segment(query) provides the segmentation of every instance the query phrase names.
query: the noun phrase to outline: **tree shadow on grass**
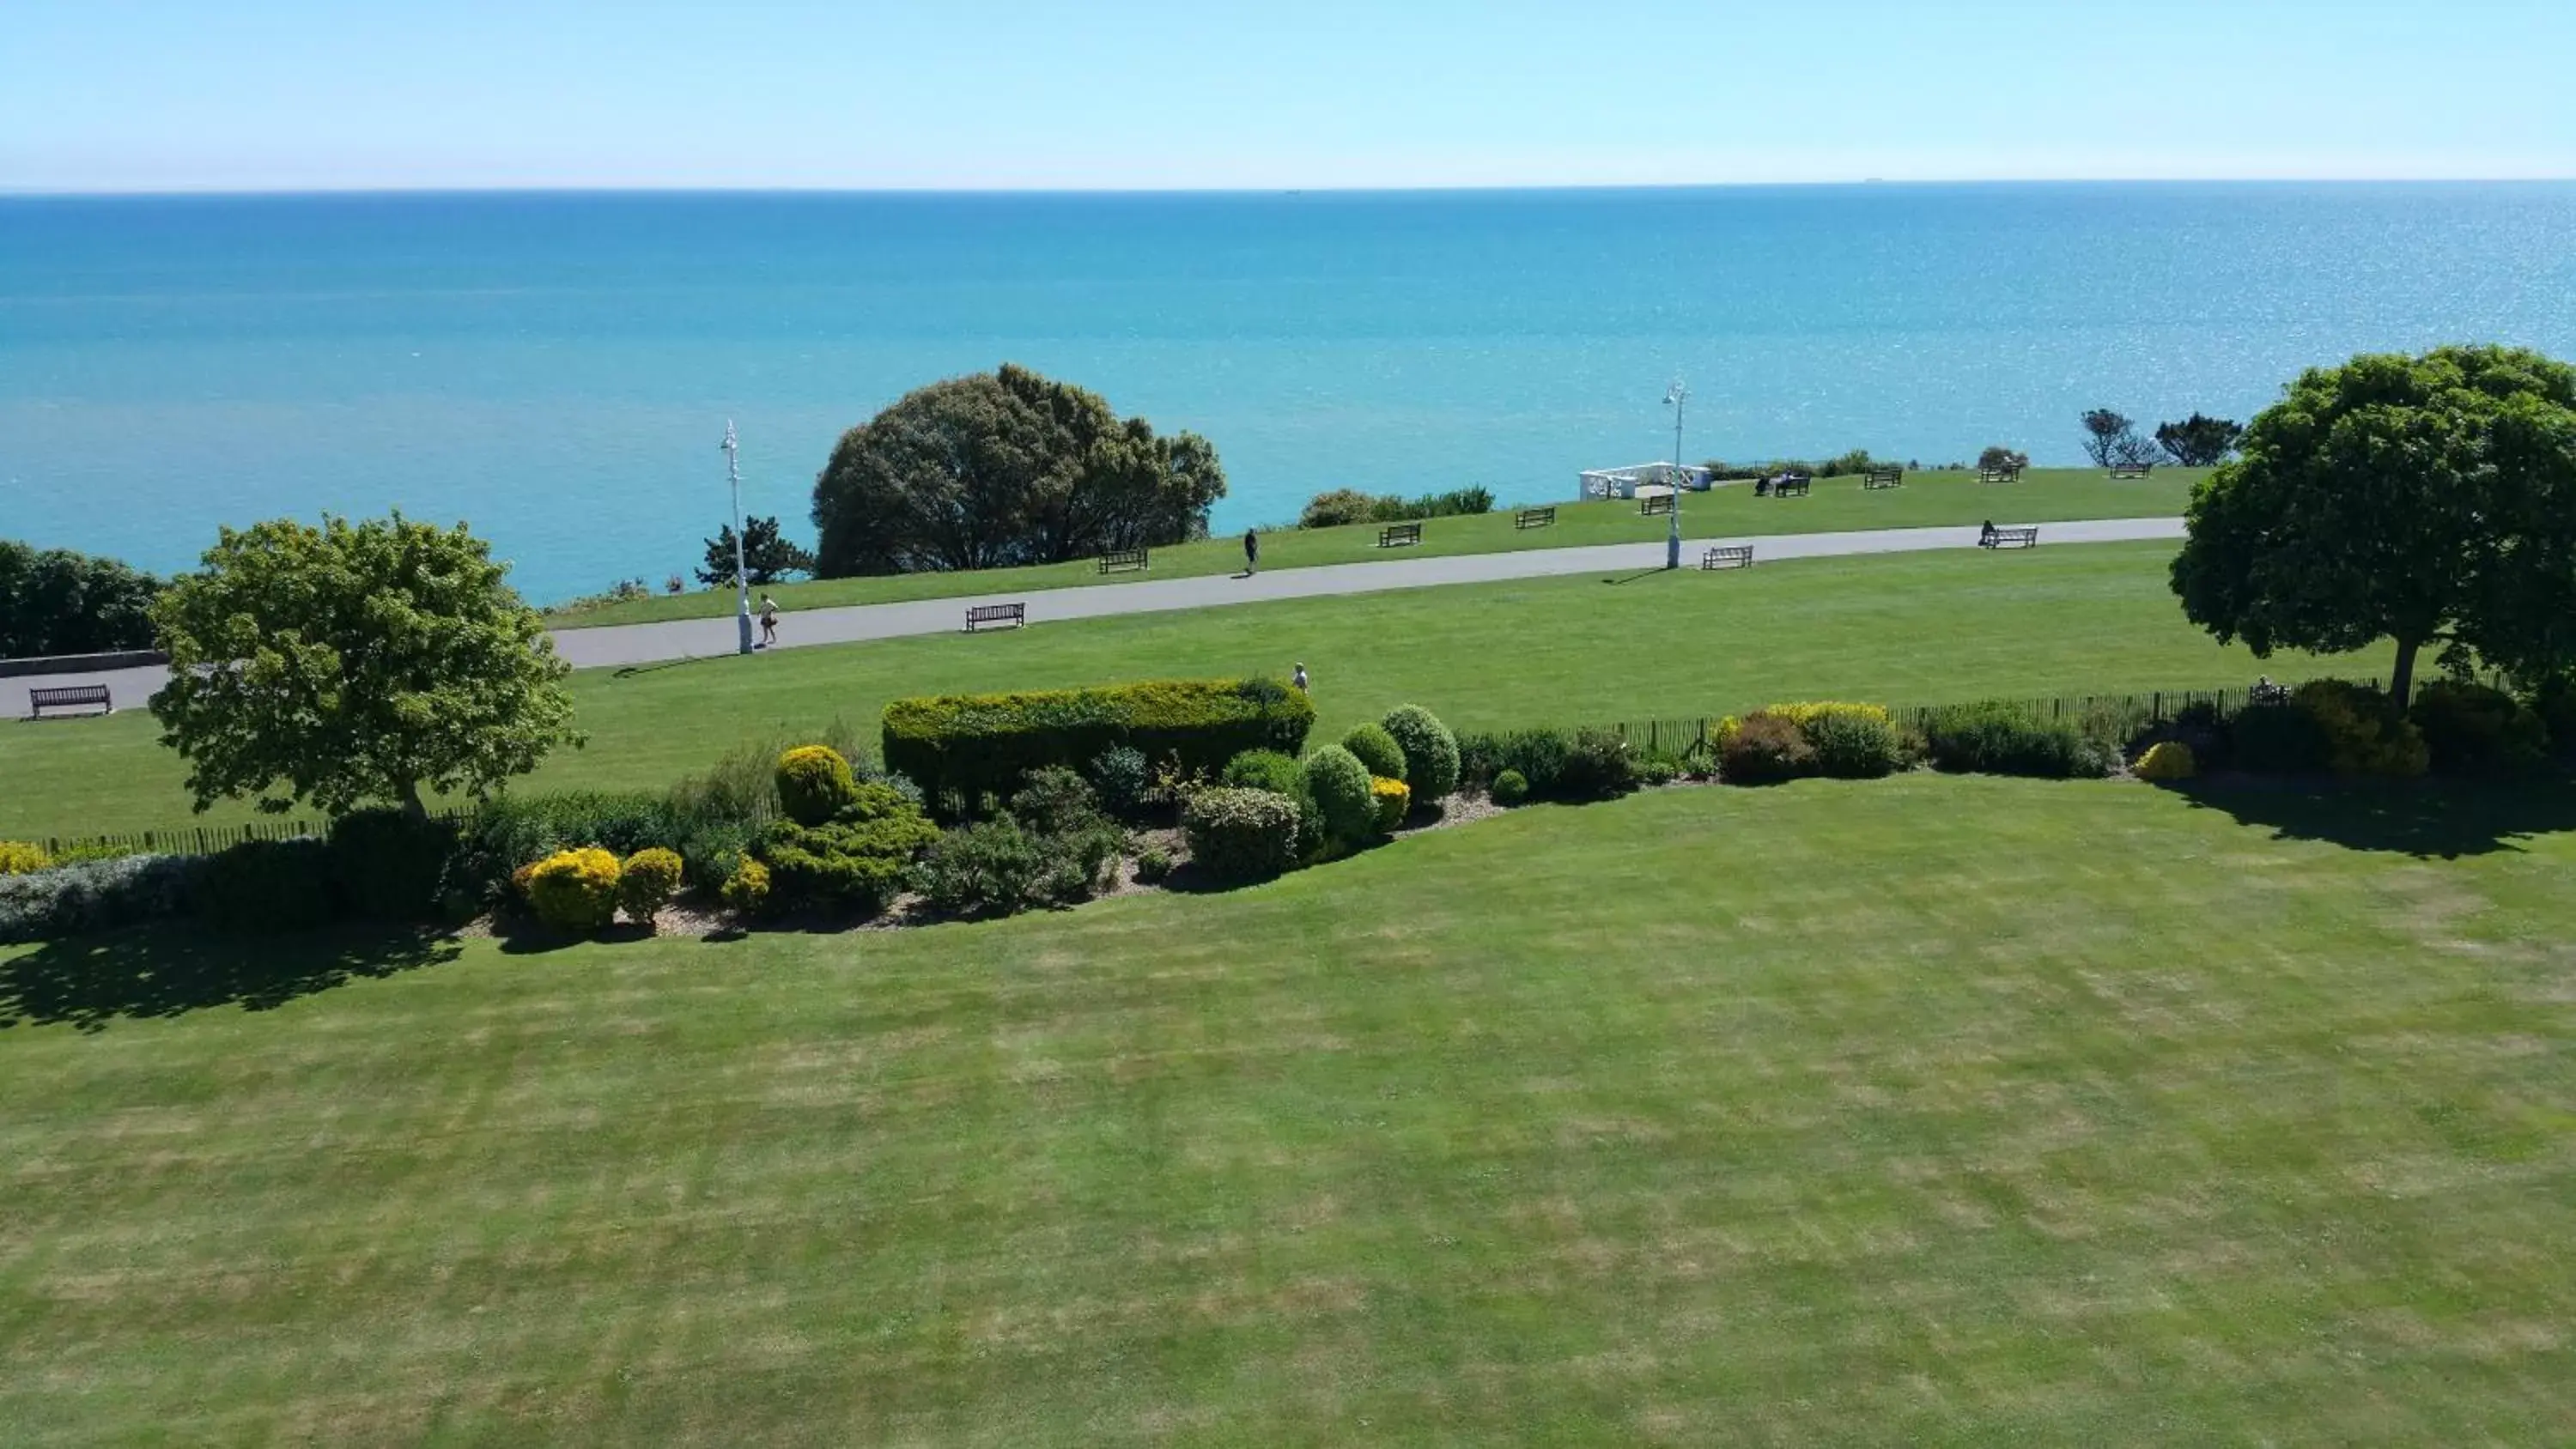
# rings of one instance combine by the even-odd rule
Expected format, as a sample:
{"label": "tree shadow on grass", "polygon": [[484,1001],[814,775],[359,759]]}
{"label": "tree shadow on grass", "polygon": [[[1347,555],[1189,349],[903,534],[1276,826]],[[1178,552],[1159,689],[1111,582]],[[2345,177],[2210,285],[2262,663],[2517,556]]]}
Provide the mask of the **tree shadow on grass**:
{"label": "tree shadow on grass", "polygon": [[358,979],[382,977],[451,960],[463,949],[457,939],[432,929],[350,926],[275,937],[230,936],[185,926],[142,927],[53,941],[0,963],[0,1025],[69,1023],[86,1032],[100,1031],[117,1018],[163,1018],[226,1004],[261,1011]]}
{"label": "tree shadow on grass", "polygon": [[2523,848],[2517,841],[2534,836],[2576,830],[2576,781],[2564,777],[2512,782],[2425,781],[2365,783],[2221,777],[2174,786],[2197,807],[2222,810],[2243,824],[2269,828],[2277,839],[2321,840],[2353,849],[2447,859]]}

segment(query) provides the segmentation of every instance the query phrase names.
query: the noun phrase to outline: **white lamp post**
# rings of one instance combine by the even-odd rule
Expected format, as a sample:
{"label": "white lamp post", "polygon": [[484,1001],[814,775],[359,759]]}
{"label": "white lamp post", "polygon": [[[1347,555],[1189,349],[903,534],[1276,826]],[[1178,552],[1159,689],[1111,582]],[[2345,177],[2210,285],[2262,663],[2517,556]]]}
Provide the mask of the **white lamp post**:
{"label": "white lamp post", "polygon": [[1671,472],[1669,482],[1672,489],[1667,546],[1667,570],[1679,569],[1682,539],[1679,507],[1683,476],[1682,449],[1683,412],[1688,394],[1684,383],[1677,378],[1669,387],[1662,401],[1674,409],[1675,439]]}
{"label": "white lamp post", "polygon": [[731,489],[738,603],[738,653],[748,655],[754,653],[753,626],[744,553],[744,537],[739,496],[738,444],[732,420],[728,419],[726,432],[721,448],[726,452],[729,483]]}

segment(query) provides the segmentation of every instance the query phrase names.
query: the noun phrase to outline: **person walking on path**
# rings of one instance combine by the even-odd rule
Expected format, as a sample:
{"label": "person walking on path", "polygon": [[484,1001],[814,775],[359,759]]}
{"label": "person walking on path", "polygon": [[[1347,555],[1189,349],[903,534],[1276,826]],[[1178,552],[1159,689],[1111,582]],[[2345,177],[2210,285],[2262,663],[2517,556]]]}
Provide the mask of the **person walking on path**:
{"label": "person walking on path", "polygon": [[1251,577],[1258,572],[1259,545],[1256,531],[1248,529],[1243,540],[1243,547],[1247,562],[1246,577]]}
{"label": "person walking on path", "polygon": [[1301,661],[1293,665],[1292,683],[1293,687],[1302,692],[1309,691],[1310,687],[1308,674]]}
{"label": "person walking on path", "polygon": [[766,647],[775,646],[777,638],[778,607],[773,597],[764,593],[762,597],[761,620],[761,646]]}

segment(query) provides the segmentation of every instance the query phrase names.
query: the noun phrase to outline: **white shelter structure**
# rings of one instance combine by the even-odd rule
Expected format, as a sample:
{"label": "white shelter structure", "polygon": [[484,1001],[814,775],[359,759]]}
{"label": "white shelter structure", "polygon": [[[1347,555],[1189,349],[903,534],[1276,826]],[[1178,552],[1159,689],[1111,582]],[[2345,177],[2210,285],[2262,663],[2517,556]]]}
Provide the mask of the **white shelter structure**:
{"label": "white shelter structure", "polygon": [[1712,476],[1706,467],[1661,461],[1612,469],[1581,472],[1578,501],[1656,497],[1680,488],[1692,491],[1707,491],[1711,486]]}

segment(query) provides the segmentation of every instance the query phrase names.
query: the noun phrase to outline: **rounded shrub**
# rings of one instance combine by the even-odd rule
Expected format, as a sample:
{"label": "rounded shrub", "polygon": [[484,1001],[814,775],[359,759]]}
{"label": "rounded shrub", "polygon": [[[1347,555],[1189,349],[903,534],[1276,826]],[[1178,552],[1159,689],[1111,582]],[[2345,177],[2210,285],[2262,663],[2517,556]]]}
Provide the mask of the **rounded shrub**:
{"label": "rounded shrub", "polygon": [[1374,830],[1376,810],[1369,771],[1353,753],[1340,745],[1325,745],[1308,755],[1303,766],[1306,797],[1314,803],[1329,839],[1347,844],[1365,841]]}
{"label": "rounded shrub", "polygon": [[1557,777],[1554,794],[1570,800],[1605,799],[1632,791],[1637,785],[1635,757],[1624,738],[1612,731],[1595,728],[1579,729],[1569,744]]}
{"label": "rounded shrub", "polygon": [[1802,725],[1820,773],[1830,778],[1857,779],[1883,778],[1896,772],[1903,764],[1905,751],[1901,732],[1882,710],[1873,714],[1854,709],[1838,709],[1818,714]]}
{"label": "rounded shrub", "polygon": [[1380,834],[1390,834],[1400,827],[1410,809],[1411,793],[1409,785],[1401,780],[1376,776],[1371,783],[1376,829]]}
{"label": "rounded shrub", "polygon": [[52,868],[54,861],[44,850],[32,843],[0,840],[0,875],[25,874]]}
{"label": "rounded shrub", "polygon": [[1227,763],[1220,775],[1220,783],[1228,787],[1262,789],[1295,797],[1304,790],[1304,774],[1297,760],[1281,752],[1270,750],[1253,750],[1240,753]]}
{"label": "rounded shrub", "polygon": [[913,873],[914,886],[934,909],[956,916],[1009,916],[1038,903],[1048,864],[1046,842],[1006,815],[951,829],[927,849]]}
{"label": "rounded shrub", "polygon": [[1658,787],[1671,784],[1682,776],[1685,767],[1679,760],[1663,757],[1650,757],[1639,762],[1637,768],[1637,779],[1641,785]]}
{"label": "rounded shrub", "polygon": [[1520,773],[1531,796],[1542,797],[1557,795],[1572,745],[1570,737],[1560,731],[1542,728],[1516,731],[1501,738],[1496,766]]}
{"label": "rounded shrub", "polygon": [[2316,680],[2302,685],[2293,692],[2291,704],[2314,720],[2323,741],[2326,767],[2340,777],[2409,778],[2423,775],[2430,765],[2430,753],[2420,729],[2399,714],[2384,691],[2339,680]]}
{"label": "rounded shrub", "polygon": [[1153,781],[1149,762],[1142,752],[1132,747],[1120,746],[1104,752],[1091,763],[1089,777],[1103,808],[1123,819],[1134,819],[1146,810]]}
{"label": "rounded shrub", "polygon": [[1740,720],[1728,720],[1720,730],[1720,779],[1729,784],[1760,786],[1819,774],[1818,755],[1805,730],[1789,718],[1762,710]]}
{"label": "rounded shrub", "polygon": [[1271,879],[1294,867],[1297,862],[1300,806],[1296,800],[1273,791],[1221,786],[1195,792],[1183,808],[1182,823],[1192,862],[1212,881],[1230,885]]}
{"label": "rounded shrub", "polygon": [[2165,740],[2152,745],[2136,763],[2132,770],[2139,779],[2153,781],[2173,781],[2193,778],[2197,773],[2197,761],[2190,745],[2178,740]]}
{"label": "rounded shrub", "polygon": [[674,851],[660,847],[649,847],[630,856],[621,864],[618,885],[620,904],[631,923],[651,928],[657,914],[676,894],[684,873],[683,859]]}
{"label": "rounded shrub", "polygon": [[1489,789],[1490,797],[1495,804],[1506,807],[1516,806],[1526,802],[1530,792],[1528,782],[1518,770],[1505,768],[1493,777]]}
{"label": "rounded shrub", "polygon": [[2235,768],[2259,774],[2307,774],[2325,769],[2327,752],[2325,736],[2314,717],[2291,702],[2266,702],[2247,705],[2227,725],[2228,757]]}
{"label": "rounded shrub", "polygon": [[589,934],[609,925],[619,904],[620,865],[617,856],[596,846],[560,851],[537,863],[529,878],[530,902],[538,918],[550,928],[574,934]]}
{"label": "rounded shrub", "polygon": [[197,880],[200,913],[220,929],[244,933],[276,933],[313,928],[330,920],[334,913],[329,854],[323,842],[311,838],[276,841],[243,841],[208,857]]}
{"label": "rounded shrub", "polygon": [[776,783],[781,806],[789,819],[801,825],[820,826],[832,820],[857,798],[858,783],[847,759],[828,745],[807,745],[788,750],[780,756],[776,766]]}
{"label": "rounded shrub", "polygon": [[758,860],[747,857],[740,860],[732,874],[723,882],[718,892],[721,903],[728,909],[742,915],[757,915],[766,910],[771,900],[771,878],[767,867]]}
{"label": "rounded shrub", "polygon": [[2443,679],[2423,685],[2409,709],[2409,718],[2423,736],[2434,772],[2455,775],[2507,775],[2525,772],[2542,764],[2549,757],[2550,731],[2538,713],[2502,690],[2466,681]]}
{"label": "rounded shrub", "polygon": [[1344,738],[1343,745],[1368,771],[1372,777],[1404,781],[1408,779],[1405,755],[1395,739],[1381,724],[1364,723],[1353,728]]}
{"label": "rounded shrub", "polygon": [[1402,751],[1407,769],[1402,777],[1412,789],[1414,799],[1427,805],[1434,804],[1458,790],[1462,766],[1460,744],[1451,730],[1430,711],[1418,705],[1401,705],[1386,714],[1380,724]]}
{"label": "rounded shrub", "polygon": [[1138,854],[1135,864],[1135,879],[1147,885],[1159,884],[1169,878],[1175,865],[1170,854],[1159,846],[1149,846]]}

